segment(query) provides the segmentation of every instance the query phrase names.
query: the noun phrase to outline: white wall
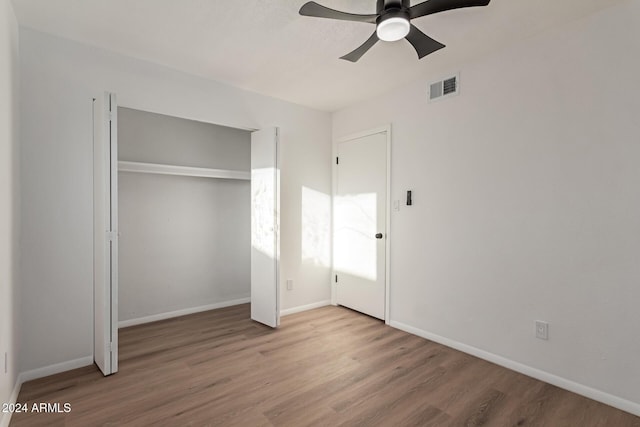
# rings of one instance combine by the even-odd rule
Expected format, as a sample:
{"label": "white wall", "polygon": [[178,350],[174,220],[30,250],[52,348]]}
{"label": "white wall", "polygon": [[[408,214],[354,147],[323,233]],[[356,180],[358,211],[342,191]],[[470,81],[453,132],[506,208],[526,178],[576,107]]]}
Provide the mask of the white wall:
{"label": "white wall", "polygon": [[123,321],[225,303],[250,297],[250,186],[248,181],[119,172],[119,229],[121,233],[119,240],[119,320]]}
{"label": "white wall", "polygon": [[[397,324],[473,347],[620,398],[616,403],[640,412],[640,335],[637,330],[640,323],[640,166],[640,82],[640,2],[629,1],[537,36],[485,58],[450,71],[461,73],[461,95],[429,105],[426,101],[426,83],[440,74],[404,85],[391,93],[333,114],[333,138],[392,122],[392,199],[404,200],[405,190],[413,190],[413,205],[392,213],[391,320]],[[549,342],[534,338],[534,319],[550,321]]]}
{"label": "white wall", "polygon": [[92,129],[91,98],[106,90],[116,92],[121,106],[240,128],[282,127],[282,202],[281,223],[282,281],[292,278],[298,286],[294,291],[282,290],[283,309],[328,299],[330,270],[326,266],[303,259],[301,247],[302,235],[302,190],[306,187],[328,195],[330,191],[331,118],[328,114],[241,90],[145,62],[22,28],[20,34],[22,77],[22,133],[23,255],[22,370],[29,370],[92,355]]}
{"label": "white wall", "polygon": [[[248,298],[250,293],[250,182],[246,180],[219,179],[119,172],[119,321],[139,323],[162,314],[205,308]],[[119,160],[250,171],[251,132],[125,108],[118,108],[118,146]]]}
{"label": "white wall", "polygon": [[[0,403],[9,401],[17,379],[18,336],[19,330],[18,308],[19,298],[18,280],[19,274],[19,241],[19,182],[18,178],[19,152],[18,144],[19,88],[18,25],[9,0],[0,0],[0,80]],[[4,420],[8,415],[0,414],[0,425],[3,425]],[[7,372],[4,368],[5,352],[8,358]]]}
{"label": "white wall", "polygon": [[250,171],[250,157],[251,131],[237,129],[149,112],[121,107],[118,110],[118,156],[120,160],[220,169]]}

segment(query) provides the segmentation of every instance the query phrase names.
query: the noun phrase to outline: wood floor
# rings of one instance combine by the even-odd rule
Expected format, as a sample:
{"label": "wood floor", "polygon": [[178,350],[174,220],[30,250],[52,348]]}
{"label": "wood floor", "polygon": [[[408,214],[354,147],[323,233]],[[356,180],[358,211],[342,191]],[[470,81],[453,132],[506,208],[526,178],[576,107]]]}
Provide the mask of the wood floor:
{"label": "wood floor", "polygon": [[327,307],[285,317],[279,330],[272,330],[249,320],[249,305],[241,305],[120,330],[120,372],[105,378],[92,366],[25,383],[17,400],[22,403],[71,403],[71,412],[14,414],[11,426],[345,426],[640,426],[640,418],[440,345],[386,326],[379,321],[343,308]]}

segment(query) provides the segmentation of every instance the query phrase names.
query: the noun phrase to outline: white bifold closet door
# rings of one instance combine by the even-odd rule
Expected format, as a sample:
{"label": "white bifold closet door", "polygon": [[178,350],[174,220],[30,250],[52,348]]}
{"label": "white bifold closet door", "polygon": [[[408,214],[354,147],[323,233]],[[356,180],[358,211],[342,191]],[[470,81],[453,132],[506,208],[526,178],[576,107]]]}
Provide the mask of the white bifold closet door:
{"label": "white bifold closet door", "polygon": [[117,172],[117,107],[115,94],[105,93],[93,101],[94,161],[94,361],[105,376],[118,372],[118,306],[117,302],[118,278],[118,263]]}
{"label": "white bifold closet door", "polygon": [[280,191],[279,170],[279,145],[277,128],[266,128],[252,133],[251,140],[251,294],[251,319],[275,328],[279,325],[280,318],[279,313],[279,218],[280,206],[279,195]]}

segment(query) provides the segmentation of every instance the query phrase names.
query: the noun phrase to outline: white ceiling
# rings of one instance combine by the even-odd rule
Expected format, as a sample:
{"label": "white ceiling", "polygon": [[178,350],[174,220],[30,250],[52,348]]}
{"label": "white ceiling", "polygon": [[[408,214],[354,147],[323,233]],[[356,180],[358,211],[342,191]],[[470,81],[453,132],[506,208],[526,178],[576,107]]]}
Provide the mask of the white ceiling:
{"label": "white ceiling", "polygon": [[[623,0],[492,0],[489,6],[455,10],[416,19],[411,23],[448,47],[420,60],[406,40],[390,43],[379,42],[355,64],[338,59],[364,42],[376,28],[371,24],[304,17],[297,14],[304,0],[12,0],[21,25],[104,48],[260,93],[322,110],[334,111],[390,90],[404,82],[439,73],[457,71],[455,67],[474,58],[616,3]],[[317,0],[322,4],[335,9],[357,13],[375,13],[375,0]]]}

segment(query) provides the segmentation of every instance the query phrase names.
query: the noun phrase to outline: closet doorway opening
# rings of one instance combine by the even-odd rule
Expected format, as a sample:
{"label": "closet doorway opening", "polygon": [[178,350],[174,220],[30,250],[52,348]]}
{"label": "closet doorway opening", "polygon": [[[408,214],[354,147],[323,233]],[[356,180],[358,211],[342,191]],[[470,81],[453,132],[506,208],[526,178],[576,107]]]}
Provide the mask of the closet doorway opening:
{"label": "closet doorway opening", "polygon": [[279,137],[277,127],[256,131],[234,128],[118,106],[114,94],[106,93],[94,100],[94,361],[105,376],[118,371],[118,328],[136,325],[213,309],[251,302],[251,318],[275,328],[279,322]]}

